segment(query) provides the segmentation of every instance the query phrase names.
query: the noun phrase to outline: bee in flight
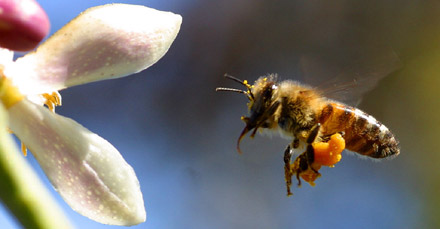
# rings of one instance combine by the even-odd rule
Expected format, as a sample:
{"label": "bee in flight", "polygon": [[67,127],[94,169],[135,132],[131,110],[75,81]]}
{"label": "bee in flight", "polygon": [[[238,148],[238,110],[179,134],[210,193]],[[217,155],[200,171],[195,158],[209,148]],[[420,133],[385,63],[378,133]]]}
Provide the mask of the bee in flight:
{"label": "bee in flight", "polygon": [[[373,117],[358,109],[324,97],[318,90],[291,80],[287,80],[279,82],[275,74],[271,74],[265,77],[260,77],[252,86],[245,80],[241,80],[225,73],[226,78],[237,82],[244,86],[245,90],[218,87],[215,91],[228,91],[242,93],[249,99],[248,107],[250,116],[242,118],[246,125],[238,138],[237,149],[241,154],[239,143],[247,133],[252,132],[250,136],[254,137],[258,129],[274,130],[291,139],[284,153],[284,160],[285,178],[287,189],[287,196],[292,195],[290,188],[292,181],[292,176],[296,175],[298,185],[302,184],[300,178],[313,185],[315,180],[320,176],[319,169],[323,166],[332,166],[341,160],[341,152],[346,149],[368,157],[379,159],[397,156],[400,152],[399,143],[389,129]],[[293,150],[298,149],[301,143],[306,143],[305,151],[297,157],[292,164],[291,160]]]}

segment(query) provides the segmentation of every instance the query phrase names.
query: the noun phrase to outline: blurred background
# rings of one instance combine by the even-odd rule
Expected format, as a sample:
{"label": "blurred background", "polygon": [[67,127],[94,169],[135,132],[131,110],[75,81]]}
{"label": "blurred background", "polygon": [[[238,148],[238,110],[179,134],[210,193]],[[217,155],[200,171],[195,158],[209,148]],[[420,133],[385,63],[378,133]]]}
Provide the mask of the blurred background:
{"label": "blurred background", "polygon": [[[263,0],[199,1],[195,0],[139,1],[124,2],[138,4],[181,14],[184,18],[181,31],[167,54],[159,62],[143,72],[129,77],[80,86],[61,91],[64,105],[56,111],[75,120],[112,143],[136,171],[144,197],[148,221],[132,228],[403,228],[440,228],[440,150],[436,145],[440,136],[440,1],[359,1],[349,0],[323,1]],[[346,154],[334,168],[323,168],[314,188],[305,183],[301,188],[293,187],[294,196],[286,197],[283,168],[283,152],[288,141],[277,136],[246,138],[242,141],[243,154],[239,155],[235,148],[237,138],[244,125],[239,117],[247,114],[246,98],[240,94],[214,92],[217,86],[240,87],[222,77],[225,72],[251,82],[268,73],[278,73],[281,78],[321,83],[338,76],[361,79],[373,75],[387,75],[370,91],[365,94],[359,107],[388,126],[401,142],[401,155],[395,159],[375,162]],[[47,12],[51,21],[53,33],[86,8],[114,1],[58,1],[40,0],[40,4]],[[27,159],[38,172],[75,226],[79,228],[117,228],[97,223],[74,212],[52,188],[33,157],[29,155]],[[2,205],[0,209],[0,228],[21,228]],[[402,67],[389,74],[395,67],[395,62],[385,57],[391,53],[399,57]]]}

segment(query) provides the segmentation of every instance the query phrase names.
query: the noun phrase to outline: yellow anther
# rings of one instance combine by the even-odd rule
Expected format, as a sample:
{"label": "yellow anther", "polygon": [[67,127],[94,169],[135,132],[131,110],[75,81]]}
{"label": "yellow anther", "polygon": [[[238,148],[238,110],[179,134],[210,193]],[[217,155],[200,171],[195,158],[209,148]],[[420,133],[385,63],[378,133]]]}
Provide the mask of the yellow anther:
{"label": "yellow anther", "polygon": [[46,93],[42,94],[46,101],[43,103],[53,112],[55,111],[55,107],[58,106],[62,105],[61,95],[56,91],[54,92],[50,93],[52,94]]}
{"label": "yellow anther", "polygon": [[62,101],[61,96],[58,91],[54,91],[53,93],[52,91],[52,95],[55,99],[55,103],[56,101],[57,106],[61,106],[62,105]]}

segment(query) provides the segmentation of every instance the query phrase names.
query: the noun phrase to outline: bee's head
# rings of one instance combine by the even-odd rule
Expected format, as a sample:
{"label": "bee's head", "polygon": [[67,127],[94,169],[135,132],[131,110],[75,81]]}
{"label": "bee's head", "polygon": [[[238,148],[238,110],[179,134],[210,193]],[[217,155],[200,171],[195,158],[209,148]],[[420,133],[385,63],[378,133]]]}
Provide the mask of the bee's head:
{"label": "bee's head", "polygon": [[241,153],[239,146],[241,139],[249,132],[253,130],[251,137],[254,137],[259,127],[265,127],[267,121],[279,106],[279,103],[273,100],[274,91],[277,89],[276,79],[276,75],[272,74],[267,77],[261,77],[256,81],[254,85],[250,85],[246,80],[243,81],[229,75],[225,74],[226,78],[236,81],[245,86],[247,90],[243,90],[228,88],[217,88],[216,91],[229,91],[238,92],[246,95],[249,100],[248,106],[250,114],[249,118],[244,116],[240,118],[246,123],[246,125],[239,137],[237,144],[237,150]]}

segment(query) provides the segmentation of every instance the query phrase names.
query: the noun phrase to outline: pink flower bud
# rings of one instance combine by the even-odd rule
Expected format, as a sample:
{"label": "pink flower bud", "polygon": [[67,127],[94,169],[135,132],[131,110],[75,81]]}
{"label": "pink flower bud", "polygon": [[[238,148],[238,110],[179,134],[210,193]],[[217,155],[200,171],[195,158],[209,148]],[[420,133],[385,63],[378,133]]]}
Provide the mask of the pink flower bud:
{"label": "pink flower bud", "polygon": [[36,47],[39,43],[49,32],[50,25],[48,17],[44,11],[36,1],[32,0],[0,0],[0,46],[15,51],[27,51]]}

